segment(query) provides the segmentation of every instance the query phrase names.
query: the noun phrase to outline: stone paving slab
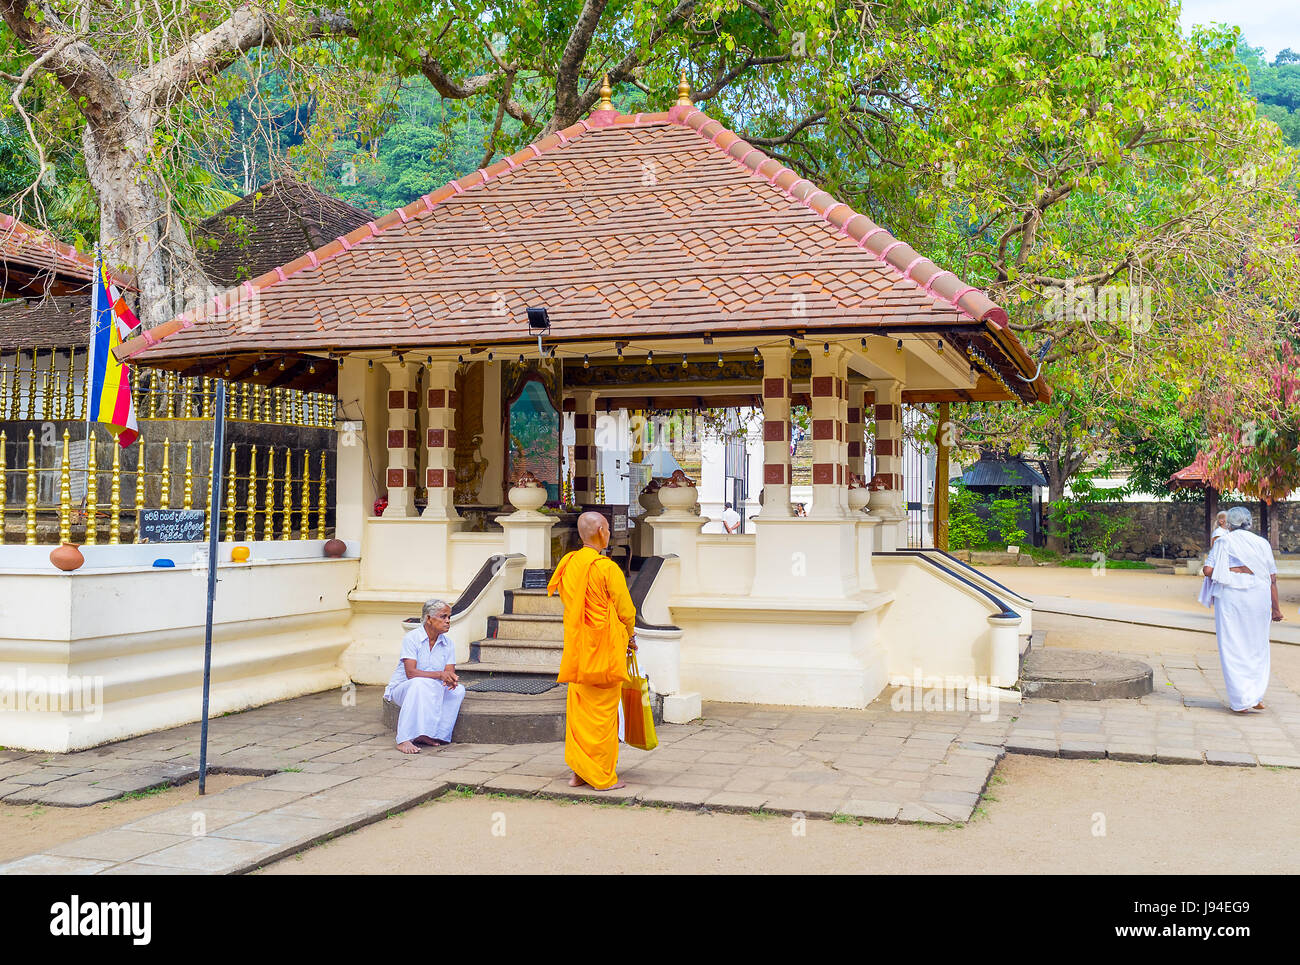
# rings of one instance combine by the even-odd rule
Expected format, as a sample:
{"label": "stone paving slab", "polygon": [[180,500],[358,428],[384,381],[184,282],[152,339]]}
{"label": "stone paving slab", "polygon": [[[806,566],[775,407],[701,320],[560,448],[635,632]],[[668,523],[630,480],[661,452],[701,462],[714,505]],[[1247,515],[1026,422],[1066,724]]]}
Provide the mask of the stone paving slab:
{"label": "stone paving slab", "polygon": [[[699,722],[661,727],[655,752],[622,749],[618,770],[627,787],[611,793],[568,787],[562,743],[508,746],[459,744],[402,756],[372,711],[380,688],[359,688],[356,701],[345,706],[334,692],[299,698],[212,721],[213,770],[250,770],[263,778],[1,866],[5,873],[241,873],[462,787],[481,792],[722,811],[760,811],[893,822],[948,824],[970,820],[996,764],[1007,753],[1165,763],[1300,767],[1300,697],[1278,686],[1268,693],[1269,710],[1239,718],[1222,707],[1222,674],[1213,655],[1133,655],[1155,669],[1156,692],[1141,699],[1079,703],[1032,700],[996,708],[989,720],[976,710],[894,711],[892,687],[866,710],[835,710],[708,703]],[[0,753],[0,805],[41,803],[77,806],[196,777],[198,728],[190,725],[69,755]]]}

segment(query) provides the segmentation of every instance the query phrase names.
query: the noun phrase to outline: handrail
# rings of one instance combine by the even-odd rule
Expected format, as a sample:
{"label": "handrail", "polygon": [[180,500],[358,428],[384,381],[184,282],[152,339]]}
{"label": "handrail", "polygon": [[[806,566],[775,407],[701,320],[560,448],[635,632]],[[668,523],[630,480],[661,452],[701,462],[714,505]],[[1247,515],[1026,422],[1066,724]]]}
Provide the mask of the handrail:
{"label": "handrail", "polygon": [[454,616],[469,609],[486,590],[492,579],[505,565],[509,559],[526,559],[522,554],[495,554],[487,558],[452,606],[452,615]]}
{"label": "handrail", "polygon": [[950,553],[936,547],[922,547],[919,551],[925,553],[937,553],[949,560],[970,571],[979,573],[982,578],[1012,596],[1027,603],[1032,604],[1031,599],[1002,584],[967,562],[961,560]]}
{"label": "handrail", "polygon": [[988,599],[1000,612],[995,615],[999,618],[1023,618],[1021,614],[1013,610],[1003,601],[984,588],[979,586],[964,576],[942,566],[935,560],[926,555],[926,551],[922,550],[909,549],[905,550],[875,552],[872,556],[904,556],[916,558],[932,566],[969,587]]}
{"label": "handrail", "polygon": [[645,558],[630,587],[629,592],[636,610],[636,628],[641,629],[664,631],[677,631],[681,628],[671,625],[657,625],[646,622],[642,616],[642,605],[661,569],[665,559],[663,556],[651,556]]}

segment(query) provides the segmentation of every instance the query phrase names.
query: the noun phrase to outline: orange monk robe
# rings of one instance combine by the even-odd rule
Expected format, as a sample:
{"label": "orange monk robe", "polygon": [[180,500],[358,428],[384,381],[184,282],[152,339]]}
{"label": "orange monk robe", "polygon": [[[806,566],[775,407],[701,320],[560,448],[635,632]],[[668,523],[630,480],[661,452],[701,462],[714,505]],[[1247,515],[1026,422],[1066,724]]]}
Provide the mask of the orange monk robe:
{"label": "orange monk robe", "polygon": [[624,577],[616,563],[587,546],[563,556],[548,584],[548,596],[558,591],[564,606],[564,647],[558,681],[567,683],[565,763],[591,787],[604,788],[617,782],[618,714],[623,683],[627,681],[627,643],[635,631],[635,610]]}

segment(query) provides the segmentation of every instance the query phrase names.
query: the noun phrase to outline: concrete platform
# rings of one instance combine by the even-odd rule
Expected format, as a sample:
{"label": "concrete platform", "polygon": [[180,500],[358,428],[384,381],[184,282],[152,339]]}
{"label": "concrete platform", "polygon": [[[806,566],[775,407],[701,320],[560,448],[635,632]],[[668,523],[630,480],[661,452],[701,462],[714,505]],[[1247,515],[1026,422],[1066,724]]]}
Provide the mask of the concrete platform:
{"label": "concrete platform", "polygon": [[1055,700],[1099,700],[1113,698],[1140,698],[1153,691],[1153,670],[1147,664],[1105,653],[1054,648],[1038,648],[1031,651],[1025,658],[1021,673],[1021,689],[1024,696]]}
{"label": "concrete platform", "polygon": [[[563,741],[567,686],[559,685],[548,692],[536,696],[467,691],[452,737],[454,743],[507,745]],[[385,699],[382,703],[382,722],[391,733],[396,731],[399,707]]]}

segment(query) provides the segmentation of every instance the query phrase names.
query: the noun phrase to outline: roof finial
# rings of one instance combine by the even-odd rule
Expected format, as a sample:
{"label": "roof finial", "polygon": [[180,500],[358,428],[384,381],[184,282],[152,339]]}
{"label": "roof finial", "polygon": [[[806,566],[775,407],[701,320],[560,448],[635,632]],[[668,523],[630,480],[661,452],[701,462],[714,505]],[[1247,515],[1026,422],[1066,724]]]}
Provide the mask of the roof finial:
{"label": "roof finial", "polygon": [[596,109],[603,111],[613,110],[612,99],[612,90],[609,82],[608,73],[604,74],[602,85],[600,89],[600,99]]}
{"label": "roof finial", "polygon": [[690,86],[687,77],[687,72],[683,69],[678,89],[678,98],[676,102],[676,106],[693,106],[690,96]]}

